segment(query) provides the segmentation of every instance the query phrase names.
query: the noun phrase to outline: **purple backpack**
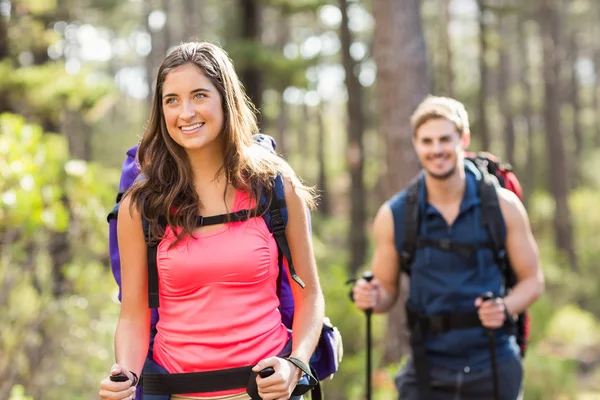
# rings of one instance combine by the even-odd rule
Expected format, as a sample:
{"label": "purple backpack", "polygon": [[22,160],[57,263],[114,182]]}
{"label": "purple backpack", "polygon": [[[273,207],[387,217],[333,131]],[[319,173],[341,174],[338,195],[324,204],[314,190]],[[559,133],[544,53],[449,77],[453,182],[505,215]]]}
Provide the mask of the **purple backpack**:
{"label": "purple backpack", "polygon": [[[119,288],[118,297],[121,301],[121,269],[117,236],[117,218],[120,202],[124,194],[139,176],[140,170],[136,159],[137,145],[127,151],[127,156],[123,164],[116,204],[108,216],[110,257],[112,272]],[[332,325],[329,318],[325,318],[317,347],[309,363],[314,375],[321,381],[332,377],[339,367],[343,354],[342,338],[337,328]],[[283,324],[292,330],[294,302],[288,277],[284,270],[283,258],[292,259],[284,234],[275,236],[280,254],[280,276],[278,280],[278,293]],[[283,180],[279,175],[274,181],[275,193],[278,204],[282,205],[278,210],[283,220],[283,227],[287,224],[288,215],[285,203]],[[156,333],[156,324],[159,318],[158,308],[152,308],[150,348],[148,354],[148,359],[153,359],[153,340]],[[275,151],[276,144],[272,137],[262,134],[254,135],[254,141],[272,151]],[[271,211],[264,213],[263,218],[269,230],[273,233],[271,221]],[[141,387],[139,387],[135,398],[142,399]],[[295,276],[292,263],[289,263],[291,275]],[[263,197],[261,203],[267,202],[269,198]],[[309,215],[309,229],[310,227],[310,213]]]}

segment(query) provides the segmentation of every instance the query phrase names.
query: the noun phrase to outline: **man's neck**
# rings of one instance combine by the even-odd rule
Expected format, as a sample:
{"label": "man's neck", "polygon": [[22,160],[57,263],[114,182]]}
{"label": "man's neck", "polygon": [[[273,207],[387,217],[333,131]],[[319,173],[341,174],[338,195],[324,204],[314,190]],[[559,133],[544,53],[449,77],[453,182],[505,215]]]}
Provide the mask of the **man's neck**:
{"label": "man's neck", "polygon": [[456,171],[449,177],[445,179],[437,179],[425,173],[425,183],[427,190],[427,201],[432,204],[442,205],[446,204],[460,203],[464,195],[466,184],[466,177],[464,167],[458,165]]}

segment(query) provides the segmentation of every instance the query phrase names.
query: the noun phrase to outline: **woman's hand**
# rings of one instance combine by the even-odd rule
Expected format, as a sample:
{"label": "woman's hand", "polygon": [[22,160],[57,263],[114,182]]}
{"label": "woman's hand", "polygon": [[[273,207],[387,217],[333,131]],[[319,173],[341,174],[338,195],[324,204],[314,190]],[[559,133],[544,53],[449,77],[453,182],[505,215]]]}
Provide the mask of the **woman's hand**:
{"label": "woman's hand", "polygon": [[268,377],[264,378],[257,376],[256,380],[260,397],[264,400],[288,400],[291,396],[298,382],[302,375],[302,371],[297,366],[282,358],[276,357],[270,357],[259,362],[252,370],[257,373],[268,367],[272,367],[275,372]]}
{"label": "woman's hand", "polygon": [[[127,369],[117,364],[113,364],[110,375],[100,382],[101,389],[99,395],[102,400],[128,400],[135,399],[136,388],[132,386],[133,376]],[[120,373],[124,374],[130,379],[122,382],[116,382],[111,380],[110,377]]]}

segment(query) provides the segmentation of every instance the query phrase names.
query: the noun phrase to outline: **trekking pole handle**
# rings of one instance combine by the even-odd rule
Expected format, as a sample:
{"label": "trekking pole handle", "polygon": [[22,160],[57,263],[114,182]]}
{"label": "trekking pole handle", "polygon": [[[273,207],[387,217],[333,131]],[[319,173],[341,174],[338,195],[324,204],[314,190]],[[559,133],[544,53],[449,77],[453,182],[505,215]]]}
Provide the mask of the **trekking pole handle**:
{"label": "trekking pole handle", "polygon": [[129,380],[129,379],[125,374],[121,373],[118,374],[110,376],[110,380],[114,382],[124,382]]}
{"label": "trekking pole handle", "polygon": [[491,292],[486,292],[479,297],[481,297],[483,301],[491,300],[495,300],[496,298],[496,296]]}
{"label": "trekking pole handle", "polygon": [[[371,282],[374,278],[374,276],[372,272],[371,271],[367,271],[363,273],[362,278],[363,279],[367,282]],[[371,315],[373,311],[373,309],[371,308],[366,310],[365,309],[365,313],[368,315]]]}
{"label": "trekking pole handle", "polygon": [[274,368],[272,367],[266,367],[266,368],[258,372],[258,375],[262,378],[266,378],[274,374],[275,372]]}
{"label": "trekking pole handle", "polygon": [[[498,297],[491,292],[486,292],[479,297],[481,297],[483,301],[493,300],[495,303],[495,299]],[[486,329],[486,330],[489,336],[493,336],[494,334],[494,329],[488,329],[490,328]]]}

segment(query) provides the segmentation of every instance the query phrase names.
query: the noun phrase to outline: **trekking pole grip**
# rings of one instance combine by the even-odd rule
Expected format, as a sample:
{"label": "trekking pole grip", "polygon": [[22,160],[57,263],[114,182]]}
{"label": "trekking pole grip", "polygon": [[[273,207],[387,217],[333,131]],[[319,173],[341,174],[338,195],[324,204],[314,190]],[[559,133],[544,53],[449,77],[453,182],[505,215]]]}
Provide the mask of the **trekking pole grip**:
{"label": "trekking pole grip", "polygon": [[[367,271],[363,273],[362,278],[363,279],[367,282],[371,282],[373,280],[374,276],[372,272],[371,271]],[[365,309],[365,313],[368,315],[371,315],[373,311],[373,309],[371,308],[366,310]]]}

